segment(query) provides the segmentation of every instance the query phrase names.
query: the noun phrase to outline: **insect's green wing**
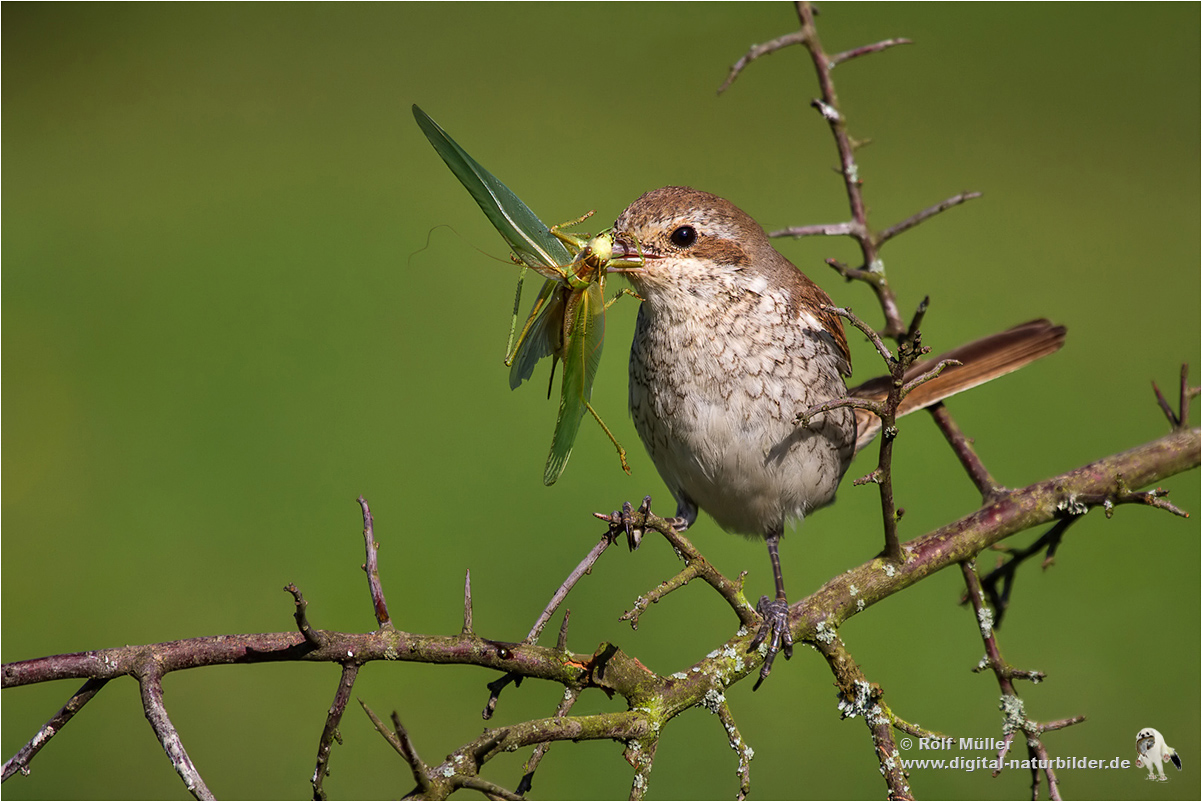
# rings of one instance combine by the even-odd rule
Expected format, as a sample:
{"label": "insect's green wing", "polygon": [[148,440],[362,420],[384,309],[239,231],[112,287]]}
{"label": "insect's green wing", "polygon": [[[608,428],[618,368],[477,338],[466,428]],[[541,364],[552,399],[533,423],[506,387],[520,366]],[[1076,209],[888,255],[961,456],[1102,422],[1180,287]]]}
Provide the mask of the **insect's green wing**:
{"label": "insect's green wing", "polygon": [[559,478],[566,466],[583,416],[591,399],[591,390],[600,361],[604,337],[605,311],[604,293],[600,282],[594,282],[572,295],[566,313],[571,316],[563,358],[564,364],[559,414],[544,475],[544,485],[551,485]]}
{"label": "insect's green wing", "polygon": [[488,218],[522,262],[551,279],[559,278],[562,274],[549,268],[568,263],[572,257],[562,242],[551,234],[547,226],[507,187],[463,150],[444,130],[415,104],[413,110],[416,121],[444,161],[473,197]]}
{"label": "insect's green wing", "polygon": [[564,295],[562,282],[548,279],[544,284],[534,303],[526,323],[513,349],[506,357],[506,364],[510,365],[510,387],[514,390],[524,381],[530,378],[535,366],[542,358],[556,354],[563,331]]}

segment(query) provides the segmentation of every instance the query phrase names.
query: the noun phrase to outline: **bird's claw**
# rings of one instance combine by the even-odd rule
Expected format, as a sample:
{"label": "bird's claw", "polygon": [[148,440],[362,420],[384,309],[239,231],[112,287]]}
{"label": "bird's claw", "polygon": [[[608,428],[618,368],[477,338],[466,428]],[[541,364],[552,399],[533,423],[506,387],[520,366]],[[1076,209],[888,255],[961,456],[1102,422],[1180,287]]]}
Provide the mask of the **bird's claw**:
{"label": "bird's claw", "polygon": [[[608,514],[594,513],[595,517],[605,521],[611,525],[610,537],[615,539],[619,533],[625,533],[630,550],[637,549],[646,530],[646,521],[651,512],[651,496],[645,496],[639,507],[635,509],[630,502],[625,502],[621,510]],[[678,533],[682,533],[688,529],[692,522],[688,517],[678,516],[662,520]]]}
{"label": "bird's claw", "polygon": [[782,598],[772,599],[765,595],[759,601],[755,610],[762,616],[762,622],[755,636],[748,646],[748,652],[753,651],[766,641],[768,645],[766,657],[752,691],[757,690],[770,673],[773,663],[778,652],[783,651],[786,659],[791,659],[793,648],[793,640],[788,624],[788,601]]}
{"label": "bird's claw", "polygon": [[622,527],[626,534],[628,546],[630,551],[637,549],[645,532],[642,525],[645,521],[646,514],[650,511],[650,496],[646,496],[637,511],[637,520],[631,502],[624,502],[620,517]]}
{"label": "bird's claw", "polygon": [[677,516],[670,518],[664,519],[667,524],[679,534],[684,532],[690,527],[690,521],[686,518],[682,516]]}
{"label": "bird's claw", "polygon": [[645,532],[645,526],[646,516],[650,513],[651,497],[646,495],[641,505],[635,510],[630,502],[625,502],[621,511],[615,511],[609,515],[595,512],[595,516],[611,524],[611,538],[615,538],[620,533],[625,533],[628,545],[631,551],[637,549]]}

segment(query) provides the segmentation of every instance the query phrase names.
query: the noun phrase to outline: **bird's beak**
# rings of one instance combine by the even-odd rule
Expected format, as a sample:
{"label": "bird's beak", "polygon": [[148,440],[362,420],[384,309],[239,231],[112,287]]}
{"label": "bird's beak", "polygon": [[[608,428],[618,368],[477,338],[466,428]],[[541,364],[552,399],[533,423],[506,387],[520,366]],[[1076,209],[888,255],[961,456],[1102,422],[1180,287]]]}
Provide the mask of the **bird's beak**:
{"label": "bird's beak", "polygon": [[635,239],[625,235],[618,235],[615,239],[613,246],[613,252],[608,267],[609,272],[626,273],[640,273],[644,271],[645,265],[645,260],[657,258],[656,254],[644,250]]}

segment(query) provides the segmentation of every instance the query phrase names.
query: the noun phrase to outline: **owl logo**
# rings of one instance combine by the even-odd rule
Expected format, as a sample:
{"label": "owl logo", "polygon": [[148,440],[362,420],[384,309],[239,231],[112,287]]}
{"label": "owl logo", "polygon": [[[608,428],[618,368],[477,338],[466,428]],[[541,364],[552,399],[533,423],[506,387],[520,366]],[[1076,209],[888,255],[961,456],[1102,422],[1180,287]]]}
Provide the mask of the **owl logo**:
{"label": "owl logo", "polygon": [[[1152,728],[1142,728],[1136,736],[1136,743],[1138,755],[1135,766],[1140,767],[1146,767],[1149,773],[1147,780],[1165,781],[1168,779],[1165,775],[1163,764],[1171,761],[1180,772],[1182,766],[1181,761],[1175,749],[1168,746],[1160,732]],[[1158,770],[1160,776],[1155,776]]]}

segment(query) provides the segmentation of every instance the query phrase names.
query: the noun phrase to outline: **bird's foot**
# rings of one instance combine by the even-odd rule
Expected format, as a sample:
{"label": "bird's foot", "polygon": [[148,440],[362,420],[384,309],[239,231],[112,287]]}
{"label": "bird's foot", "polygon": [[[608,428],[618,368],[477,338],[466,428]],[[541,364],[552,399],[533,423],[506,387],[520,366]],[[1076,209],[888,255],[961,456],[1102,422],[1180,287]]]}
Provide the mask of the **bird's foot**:
{"label": "bird's foot", "polygon": [[692,523],[688,519],[682,516],[675,516],[675,517],[664,519],[666,523],[670,526],[679,534],[685,532]]}
{"label": "bird's foot", "polygon": [[645,532],[644,524],[647,516],[650,512],[651,496],[646,496],[641,504],[636,510],[630,502],[625,502],[620,511],[615,511],[608,515],[601,513],[594,513],[595,517],[605,521],[611,525],[610,536],[615,540],[618,534],[625,533],[628,545],[631,551],[637,549]]}
{"label": "bird's foot", "polygon": [[[607,514],[594,512],[594,516],[611,524],[611,536],[615,537],[620,533],[625,533],[630,551],[637,549],[646,530],[645,525],[647,516],[651,514],[651,496],[646,496],[638,508],[634,508],[630,502],[625,502],[621,510]],[[677,517],[662,519],[678,533],[683,533],[694,522],[687,517],[678,515]]]}
{"label": "bird's foot", "polygon": [[768,646],[767,653],[757,681],[753,687],[753,691],[758,689],[770,672],[777,653],[783,650],[786,659],[792,658],[793,642],[788,623],[788,601],[783,598],[771,599],[766,595],[761,597],[756,609],[762,618],[761,626],[747,648],[749,652],[758,648],[762,643],[767,642]]}

